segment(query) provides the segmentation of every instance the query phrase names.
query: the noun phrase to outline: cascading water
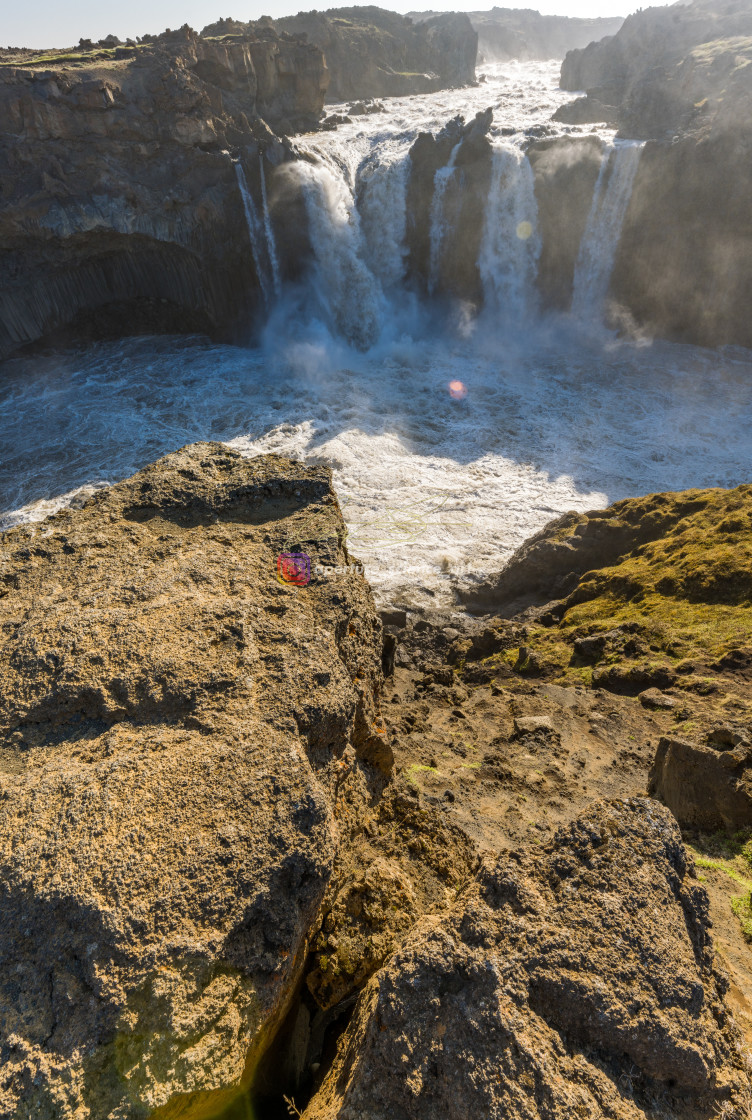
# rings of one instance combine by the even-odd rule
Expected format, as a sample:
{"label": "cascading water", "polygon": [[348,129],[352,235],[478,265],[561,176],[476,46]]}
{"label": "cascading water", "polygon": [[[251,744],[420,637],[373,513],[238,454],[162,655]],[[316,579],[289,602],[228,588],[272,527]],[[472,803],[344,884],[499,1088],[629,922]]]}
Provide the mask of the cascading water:
{"label": "cascading water", "polygon": [[398,287],[405,278],[407,249],[405,237],[407,216],[407,188],[411,163],[408,152],[401,152],[390,162],[372,161],[362,172],[359,208],[361,227],[364,238],[367,263],[386,291]]}
{"label": "cascading water", "polygon": [[318,308],[329,325],[339,334],[363,351],[374,345],[380,334],[384,312],[384,298],[380,283],[365,263],[365,247],[360,226],[360,219],[351,190],[343,174],[337,176],[330,165],[301,163],[294,166],[304,194],[311,241],[315,258],[315,274],[310,293],[314,309]]}
{"label": "cascading water", "polygon": [[433,197],[431,208],[430,225],[430,259],[428,289],[430,294],[434,294],[438,286],[440,270],[442,245],[445,233],[444,204],[445,195],[451,178],[454,172],[456,161],[461,146],[459,142],[453,149],[448,164],[437,170],[435,175]]}
{"label": "cascading water", "polygon": [[575,270],[572,314],[579,320],[598,324],[602,322],[617,250],[622,229],[644,145],[637,142],[616,142],[605,150]]}
{"label": "cascading water", "polygon": [[268,201],[264,160],[264,155],[259,153],[259,167],[263,213],[263,219],[267,252],[270,266],[272,285],[275,297],[279,298],[281,294],[281,282],[279,262]]}
{"label": "cascading water", "polygon": [[259,219],[254,200],[249,188],[242,164],[238,161],[234,161],[236,175],[244,209],[254,265],[266,307],[270,307],[273,287],[268,274],[264,250],[265,231],[262,223]]}
{"label": "cascading water", "polygon": [[[36,520],[188,441],[226,439],[248,455],[273,452],[331,465],[353,547],[381,602],[452,607],[452,581],[495,571],[514,548],[565,509],[590,509],[619,497],[690,486],[733,486],[748,479],[751,357],[660,342],[641,349],[586,328],[602,307],[640,151],[609,142],[578,264],[575,308],[586,329],[576,332],[555,316],[534,318],[536,265],[540,248],[531,167],[523,152],[531,127],[551,136],[553,110],[569,97],[558,89],[558,67],[537,63],[488,69],[488,81],[474,88],[390,101],[388,111],[297,142],[302,156],[274,170],[288,187],[292,178],[304,193],[314,260],[308,276],[284,289],[263,175],[254,201],[239,164],[235,166],[257,272],[273,318],[258,350],[216,345],[201,337],[129,339],[9,362],[0,383],[0,516],[4,524]],[[471,217],[483,226],[479,266],[488,312],[483,330],[461,334],[433,318],[415,315],[405,265],[412,216],[406,207],[411,147],[421,132],[437,133],[459,113],[468,119],[494,105],[493,162],[488,202]],[[528,311],[534,330],[508,330]],[[40,406],[55,414],[55,425],[39,426]],[[448,384],[461,380],[464,390],[451,397]]]}
{"label": "cascading water", "polygon": [[486,311],[493,316],[511,322],[528,317],[536,308],[535,282],[541,243],[537,227],[538,212],[534,189],[534,172],[527,157],[519,148],[495,143],[493,153],[493,168],[479,261]]}

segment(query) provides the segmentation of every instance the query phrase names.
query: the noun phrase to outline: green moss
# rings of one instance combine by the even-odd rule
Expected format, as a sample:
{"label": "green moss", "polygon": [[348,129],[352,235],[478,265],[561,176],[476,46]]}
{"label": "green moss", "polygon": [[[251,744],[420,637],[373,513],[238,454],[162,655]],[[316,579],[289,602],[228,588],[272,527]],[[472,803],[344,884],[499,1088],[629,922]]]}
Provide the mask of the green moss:
{"label": "green moss", "polygon": [[109,61],[114,59],[116,50],[134,55],[139,48],[133,47],[119,47],[117,48],[103,48],[85,52],[56,53],[52,52],[35,55],[27,59],[0,63],[4,66],[24,67],[55,66],[82,66],[97,62]]}
{"label": "green moss", "polygon": [[423,772],[439,773],[438,769],[435,767],[419,764],[411,764],[406,771],[406,778],[412,785],[418,787],[417,777],[418,773]]}
{"label": "green moss", "polygon": [[720,832],[712,836],[704,836],[698,839],[695,847],[688,845],[697,867],[722,872],[736,884],[742,888],[743,893],[734,895],[730,899],[730,906],[740,923],[743,935],[748,940],[752,941],[752,882],[748,876],[752,873],[752,838],[748,832],[741,832],[731,836]]}
{"label": "green moss", "polygon": [[[619,502],[597,519],[606,519],[628,539],[632,529],[635,540],[653,538],[627,552],[614,564],[584,574],[568,600],[568,607],[558,627],[530,626],[526,644],[533,655],[565,683],[588,683],[591,668],[572,656],[575,638],[612,630],[626,624],[637,624],[639,639],[629,653],[616,646],[608,646],[596,664],[601,668],[625,663],[648,672],[694,660],[714,660],[733,649],[750,644],[752,629],[752,486],[746,485],[733,490],[687,491]],[[558,530],[552,540],[571,535],[574,528],[587,522],[585,517]],[[502,658],[508,664],[516,658],[510,653]]]}

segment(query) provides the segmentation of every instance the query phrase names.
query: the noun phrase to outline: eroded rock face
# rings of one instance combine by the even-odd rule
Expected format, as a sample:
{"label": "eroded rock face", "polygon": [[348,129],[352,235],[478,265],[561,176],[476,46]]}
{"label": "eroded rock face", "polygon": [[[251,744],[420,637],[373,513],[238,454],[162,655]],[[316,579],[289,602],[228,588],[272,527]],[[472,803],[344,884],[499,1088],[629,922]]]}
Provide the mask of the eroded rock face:
{"label": "eroded rock face", "polygon": [[296,228],[296,205],[276,171],[291,155],[263,119],[278,127],[311,126],[321,115],[328,75],[320,49],[263,27],[257,31],[208,40],[187,29],[104,59],[95,54],[75,65],[59,62],[0,66],[0,114],[4,122],[0,146],[0,171],[4,184],[0,217],[0,359],[19,347],[70,329],[75,337],[173,330],[203,330],[218,337],[242,339],[252,327],[254,308],[263,309],[262,284],[256,272],[230,149],[241,158],[252,193],[260,205],[260,161],[263,157],[272,223],[280,225],[277,209],[285,211],[285,233],[297,233],[292,254],[285,238],[279,238],[282,273],[292,275],[305,257],[306,227]]}
{"label": "eroded rock face", "polygon": [[3,535],[0,604],[0,866],[0,1111],[5,1117],[139,1119],[169,1103],[169,1116],[191,1116],[234,1096],[288,1005],[340,845],[336,805],[346,775],[349,814],[382,782],[390,755],[374,727],[380,680],[380,629],[369,591],[358,572],[291,587],[276,580],[277,553],[305,551],[321,563],[344,566],[343,524],[327,471],[271,456],[248,461],[218,444],[195,444],[90,499],[84,508]]}
{"label": "eroded rock face", "polygon": [[274,21],[278,29],[297,35],[303,35],[323,50],[332,76],[328,97],[333,100],[347,100],[368,97],[403,96],[468,84],[474,82],[478,37],[465,13],[444,13],[415,24],[411,19],[374,6],[329,9],[324,12],[304,12]]}
{"label": "eroded rock face", "polygon": [[[485,211],[492,175],[492,146],[488,136],[493,120],[493,111],[488,109],[466,123],[461,116],[452,120],[437,135],[421,133],[410,150],[411,167],[407,196],[407,242],[409,250],[409,272],[424,290],[482,305],[483,292],[478,263],[485,224],[478,219]],[[439,254],[432,260],[431,230],[438,191],[444,231]],[[439,183],[438,172],[444,180]]]}
{"label": "eroded rock face", "polygon": [[534,172],[541,250],[538,267],[537,281],[543,305],[567,311],[571,304],[576,263],[587,221],[603,155],[603,144],[597,136],[560,138],[533,142],[528,149],[528,157]]}
{"label": "eroded rock face", "polygon": [[752,788],[750,766],[752,759],[752,745],[746,737],[729,732],[727,736],[716,734],[705,743],[692,743],[680,738],[664,737],[660,740],[650,777],[649,792],[668,806],[682,826],[712,832],[723,828],[733,833],[752,826]]}
{"label": "eroded rock face", "polygon": [[746,0],[695,0],[690,4],[648,8],[629,17],[617,35],[568,54],[562,66],[562,88],[587,91],[588,96],[558,110],[557,119],[574,123],[606,121],[619,127],[623,136],[651,141],[643,152],[623,230],[612,279],[612,294],[617,304],[626,311],[627,324],[647,334],[708,346],[730,344],[752,346],[752,330],[743,295],[752,283],[752,210],[747,186],[752,142],[752,12]]}
{"label": "eroded rock face", "polygon": [[561,88],[574,91],[587,90],[588,98],[616,107],[619,122],[629,135],[656,139],[680,129],[694,128],[716,119],[745,125],[747,117],[740,99],[748,106],[751,86],[746,64],[752,32],[752,14],[744,0],[695,0],[687,5],[641,10],[628,18],[616,35],[568,53],[562,65]]}
{"label": "eroded rock face", "polygon": [[736,1030],[723,1005],[725,979],[715,970],[707,920],[707,897],[695,877],[673,817],[655,802],[638,799],[598,804],[557,834],[554,844],[539,852],[489,859],[447,915],[424,919],[362,995],[331,1072],[304,1114],[307,1120],[386,1120],[512,1116],[537,1120],[543,1115],[635,1118],[652,1115],[656,1103],[667,1117],[705,1116],[714,1108],[742,1120],[747,1092]]}

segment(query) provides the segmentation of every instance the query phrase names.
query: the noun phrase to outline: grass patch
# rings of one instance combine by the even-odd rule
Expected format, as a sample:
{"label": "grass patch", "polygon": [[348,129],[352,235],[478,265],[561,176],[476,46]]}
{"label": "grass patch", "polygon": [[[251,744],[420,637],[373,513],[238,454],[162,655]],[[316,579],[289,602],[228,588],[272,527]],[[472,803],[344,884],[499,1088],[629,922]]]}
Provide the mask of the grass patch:
{"label": "grass patch", "polygon": [[733,895],[730,900],[731,909],[739,921],[744,937],[752,942],[752,848],[752,835],[748,832],[740,832],[732,836],[722,833],[701,837],[696,842],[697,846],[687,845],[698,868],[719,871],[723,873],[742,889],[742,893]]}
{"label": "grass patch", "polygon": [[[568,599],[559,623],[529,625],[526,643],[530,655],[525,664],[516,665],[518,651],[506,651],[498,661],[527,675],[557,676],[563,684],[590,685],[593,668],[627,667],[649,675],[663,669],[692,677],[693,684],[712,686],[712,663],[732,650],[751,646],[752,622],[752,484],[729,490],[698,490],[626,500],[594,516],[571,516],[548,537],[553,553],[563,541],[571,539],[574,547],[565,562],[573,565],[588,563],[587,539],[605,526],[624,551],[613,563],[583,573]],[[608,640],[599,656],[585,659],[573,656],[574,640],[619,629],[625,631],[623,640]]]}
{"label": "grass patch", "polygon": [[411,764],[406,771],[406,778],[413,786],[417,787],[419,784],[417,780],[418,774],[422,772],[429,772],[439,774],[439,770],[435,767],[421,764]]}

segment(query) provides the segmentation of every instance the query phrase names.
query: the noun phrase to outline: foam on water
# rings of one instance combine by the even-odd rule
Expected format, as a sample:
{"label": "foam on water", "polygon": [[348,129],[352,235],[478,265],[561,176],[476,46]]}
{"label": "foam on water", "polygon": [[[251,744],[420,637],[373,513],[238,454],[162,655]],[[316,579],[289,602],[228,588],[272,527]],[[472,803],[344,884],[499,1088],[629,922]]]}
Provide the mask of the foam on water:
{"label": "foam on water", "polygon": [[[297,141],[307,159],[285,165],[303,189],[314,255],[309,281],[282,292],[263,173],[256,203],[237,164],[251,246],[271,309],[262,347],[253,351],[212,344],[203,338],[140,338],[5,363],[0,387],[0,525],[35,521],[191,441],[226,440],[248,456],[273,451],[332,466],[354,554],[361,558],[379,599],[426,606],[450,604],[455,579],[481,578],[499,567],[509,553],[560,511],[592,508],[629,495],[694,486],[733,485],[749,480],[749,434],[752,422],[752,353],[707,351],[665,343],[643,346],[618,341],[601,329],[599,319],[639,152],[611,142],[603,164],[578,265],[576,305],[592,316],[544,317],[535,309],[535,269],[540,250],[532,171],[521,144],[529,127],[549,129],[552,110],[570,96],[557,89],[555,64],[519,64],[489,69],[479,87],[390,101],[388,113],[364,117],[337,131]],[[467,116],[494,105],[493,170],[479,264],[487,312],[456,323],[403,288],[409,148],[420,131],[436,131],[459,112]],[[447,386],[459,379],[468,391],[462,400],[452,399]]]}
{"label": "foam on water", "polygon": [[[623,496],[692,486],[733,485],[749,479],[752,355],[715,353],[666,343],[640,348],[570,338],[561,324],[552,323],[534,336],[507,336],[495,356],[485,356],[481,338],[473,347],[450,341],[394,343],[387,354],[362,356],[311,344],[266,353],[213,345],[200,338],[145,338],[95,346],[64,356],[9,361],[0,393],[0,491],[5,525],[41,518],[88,487],[122,478],[164,453],[197,439],[223,439],[249,455],[273,451],[331,465],[349,529],[351,552],[362,559],[379,598],[428,605],[449,602],[453,577],[473,578],[495,569],[522,541],[563,510],[595,508]],[[463,402],[451,400],[446,385],[459,375],[469,390]]]}

